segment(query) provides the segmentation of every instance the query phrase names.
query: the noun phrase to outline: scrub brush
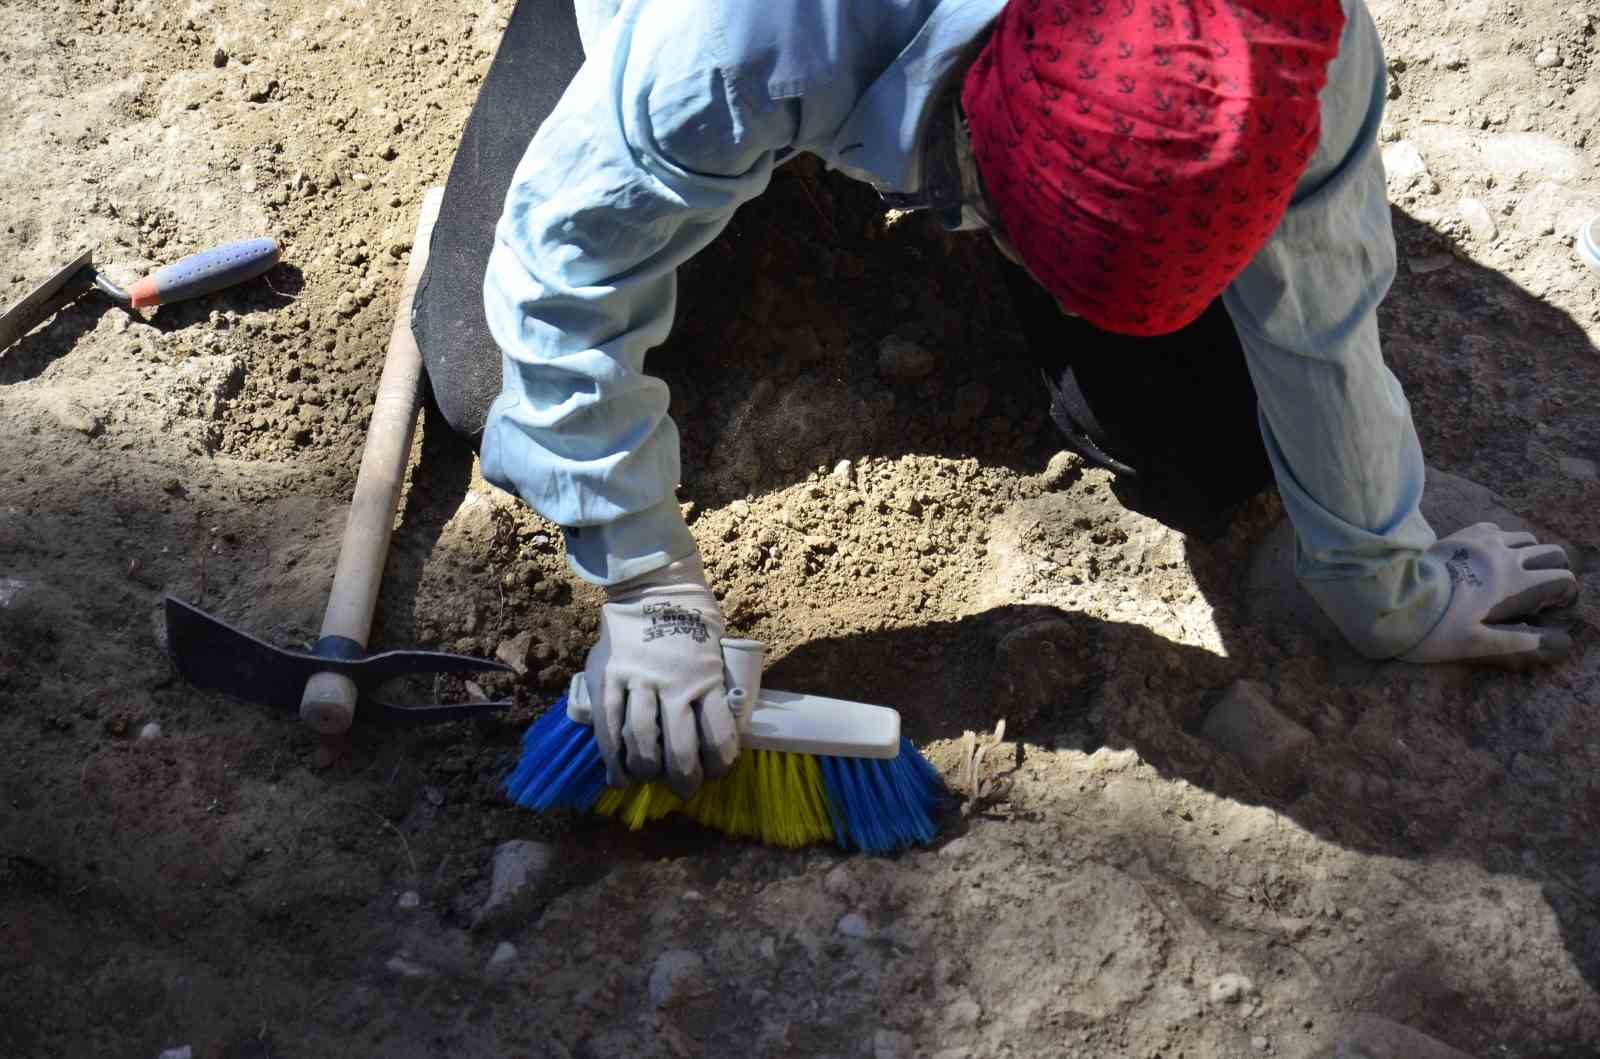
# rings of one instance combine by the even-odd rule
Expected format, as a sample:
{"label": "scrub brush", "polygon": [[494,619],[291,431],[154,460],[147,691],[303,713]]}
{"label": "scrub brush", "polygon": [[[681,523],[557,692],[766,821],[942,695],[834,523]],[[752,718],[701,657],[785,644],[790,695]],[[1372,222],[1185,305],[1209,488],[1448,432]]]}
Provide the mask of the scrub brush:
{"label": "scrub brush", "polygon": [[909,740],[901,736],[899,713],[882,706],[760,688],[764,646],[757,641],[724,639],[722,645],[728,701],[740,727],[740,753],[728,775],[708,781],[688,800],[681,799],[661,780],[619,790],[607,788],[603,763],[592,726],[584,674],[576,674],[567,694],[528,728],[520,760],[506,781],[506,793],[517,804],[540,812],[558,808],[589,810],[620,819],[633,831],[675,812],[727,834],[790,848],[831,840],[844,848],[879,854],[933,841],[936,831],[932,817],[943,792],[943,780]]}

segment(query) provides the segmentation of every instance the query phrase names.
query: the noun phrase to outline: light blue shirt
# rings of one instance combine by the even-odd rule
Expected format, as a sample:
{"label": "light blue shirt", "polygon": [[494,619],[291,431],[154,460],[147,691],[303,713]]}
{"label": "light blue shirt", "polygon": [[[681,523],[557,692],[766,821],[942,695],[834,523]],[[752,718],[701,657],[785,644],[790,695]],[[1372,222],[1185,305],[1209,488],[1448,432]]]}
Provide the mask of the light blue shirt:
{"label": "light blue shirt", "polygon": [[[1003,0],[598,0],[578,5],[587,61],[529,147],[508,193],[484,285],[488,322],[503,353],[504,390],[490,410],[482,446],[483,473],[565,529],[572,568],[590,582],[613,585],[695,551],[674,496],[680,473],[679,443],[664,382],[644,373],[645,353],[665,339],[674,317],[676,268],[716,238],[739,206],[762,192],[780,161],[801,150],[886,192],[917,193],[923,181],[920,145],[948,76],[1003,6]],[[1376,134],[1387,86],[1377,32],[1361,0],[1346,0],[1348,24],[1322,100],[1323,136],[1283,224],[1224,295],[1260,396],[1262,430],[1283,499],[1298,534],[1298,576],[1357,648],[1377,658],[1402,654],[1432,630],[1449,600],[1450,579],[1424,552],[1435,536],[1418,511],[1425,471],[1406,399],[1381,357],[1375,312],[1394,275],[1395,255]]]}

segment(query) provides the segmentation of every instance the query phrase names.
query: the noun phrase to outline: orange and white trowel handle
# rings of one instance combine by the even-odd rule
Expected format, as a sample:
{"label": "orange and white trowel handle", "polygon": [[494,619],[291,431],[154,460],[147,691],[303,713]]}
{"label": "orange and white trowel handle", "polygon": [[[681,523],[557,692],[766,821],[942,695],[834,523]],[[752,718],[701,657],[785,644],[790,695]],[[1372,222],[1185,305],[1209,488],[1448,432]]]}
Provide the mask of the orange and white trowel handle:
{"label": "orange and white trowel handle", "polygon": [[[895,710],[877,705],[807,694],[781,691],[760,686],[765,645],[755,640],[725,639],[721,641],[728,701],[740,729],[740,748],[851,758],[893,759],[900,750],[900,716]],[[573,722],[592,725],[592,712],[584,673],[578,672],[569,686],[567,714]]]}

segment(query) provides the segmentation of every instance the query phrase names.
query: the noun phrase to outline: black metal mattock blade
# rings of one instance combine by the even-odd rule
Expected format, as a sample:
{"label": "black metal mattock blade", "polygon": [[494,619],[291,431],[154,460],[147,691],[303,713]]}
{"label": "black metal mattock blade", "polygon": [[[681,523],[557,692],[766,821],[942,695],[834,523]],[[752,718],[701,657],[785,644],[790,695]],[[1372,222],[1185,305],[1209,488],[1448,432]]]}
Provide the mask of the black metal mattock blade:
{"label": "black metal mattock blade", "polygon": [[178,672],[188,683],[247,701],[278,708],[297,709],[308,679],[318,672],[338,672],[351,678],[361,690],[357,714],[390,723],[425,724],[459,720],[477,714],[511,707],[511,700],[444,705],[438,704],[407,706],[388,703],[372,698],[366,688],[392,678],[410,675],[513,670],[500,662],[441,652],[408,650],[382,652],[353,660],[323,658],[314,654],[278,648],[229,625],[172,596],[165,597],[168,654]]}

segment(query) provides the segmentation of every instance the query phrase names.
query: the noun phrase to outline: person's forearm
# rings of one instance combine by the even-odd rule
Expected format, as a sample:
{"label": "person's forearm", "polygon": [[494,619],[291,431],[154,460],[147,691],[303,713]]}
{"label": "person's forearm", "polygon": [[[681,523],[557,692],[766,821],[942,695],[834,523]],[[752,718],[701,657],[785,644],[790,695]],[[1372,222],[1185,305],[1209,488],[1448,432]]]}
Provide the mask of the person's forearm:
{"label": "person's forearm", "polygon": [[1424,554],[1436,537],[1419,510],[1426,471],[1407,399],[1382,357],[1375,313],[1395,274],[1395,249],[1376,134],[1383,107],[1385,69],[1374,24],[1362,4],[1353,1],[1340,51],[1322,98],[1322,141],[1289,210],[1273,237],[1224,295],[1259,395],[1262,429],[1277,482],[1297,535],[1297,572],[1308,590],[1356,648],[1371,657],[1394,657],[1414,647],[1435,627],[1450,598],[1450,581],[1438,563]]}
{"label": "person's forearm", "polygon": [[[613,585],[695,552],[674,497],[680,474],[678,433],[668,414],[668,387],[644,371],[645,356],[670,330],[675,308],[677,267],[716,237],[738,206],[765,188],[774,159],[766,141],[751,142],[755,126],[736,115],[726,94],[700,92],[701,81],[670,69],[660,42],[674,30],[663,11],[639,11],[619,16],[591,43],[592,54],[531,144],[508,192],[483,288],[486,317],[503,357],[503,391],[490,410],[482,445],[483,475],[564,528],[573,570],[591,582]],[[683,166],[664,153],[668,143],[697,149],[696,167]],[[775,120],[758,130],[779,143],[786,123]],[[643,99],[630,95],[632,79],[647,87]]]}

